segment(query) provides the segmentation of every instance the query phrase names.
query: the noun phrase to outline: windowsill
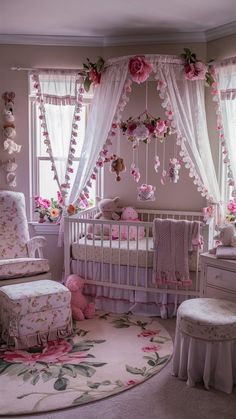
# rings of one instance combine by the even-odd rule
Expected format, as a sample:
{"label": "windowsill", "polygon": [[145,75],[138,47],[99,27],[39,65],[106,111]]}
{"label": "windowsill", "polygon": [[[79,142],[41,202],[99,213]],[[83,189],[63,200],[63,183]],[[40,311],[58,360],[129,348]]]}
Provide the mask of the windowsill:
{"label": "windowsill", "polygon": [[48,222],[43,223],[39,223],[35,221],[30,221],[32,222],[28,222],[29,225],[33,227],[33,228],[37,234],[45,234],[54,235],[58,235],[60,226],[59,224],[55,224]]}

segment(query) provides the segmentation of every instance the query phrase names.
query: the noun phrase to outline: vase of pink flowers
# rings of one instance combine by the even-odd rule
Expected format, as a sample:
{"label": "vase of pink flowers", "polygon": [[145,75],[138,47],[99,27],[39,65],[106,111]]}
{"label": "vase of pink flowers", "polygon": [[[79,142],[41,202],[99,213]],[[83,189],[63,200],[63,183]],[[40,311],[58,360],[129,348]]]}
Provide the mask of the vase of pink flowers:
{"label": "vase of pink flowers", "polygon": [[64,201],[62,196],[60,192],[57,192],[57,198],[49,198],[51,199],[44,198],[40,196],[36,196],[34,199],[35,205],[35,212],[38,212],[39,216],[39,220],[38,221],[39,223],[43,223],[46,221],[57,223],[61,222],[60,221],[64,205]]}
{"label": "vase of pink flowers", "polygon": [[227,206],[228,213],[226,215],[226,219],[228,222],[232,222],[235,223],[236,219],[236,203],[235,201],[231,199],[228,203]]}

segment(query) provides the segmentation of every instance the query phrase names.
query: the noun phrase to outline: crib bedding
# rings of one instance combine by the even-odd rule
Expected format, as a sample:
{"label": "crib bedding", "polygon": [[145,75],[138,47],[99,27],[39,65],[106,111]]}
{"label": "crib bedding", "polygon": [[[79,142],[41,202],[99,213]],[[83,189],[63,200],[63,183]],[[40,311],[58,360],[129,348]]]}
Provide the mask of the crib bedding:
{"label": "crib bedding", "polygon": [[[137,241],[117,240],[90,240],[84,237],[83,237],[77,242],[72,243],[72,259],[76,260],[85,261],[102,262],[116,265],[120,264],[121,265],[137,266],[147,268],[153,267],[154,250],[153,249],[153,237],[146,237]],[[195,272],[197,265],[197,252],[194,251],[189,254],[189,270]]]}
{"label": "crib bedding", "polygon": [[[89,284],[85,284],[84,292],[89,300],[95,302],[96,308],[99,309],[117,312],[126,312],[134,308],[140,313],[160,316],[164,318],[175,316],[178,305],[188,296],[179,294],[177,295],[173,289],[166,293],[162,286],[157,289],[152,280],[152,268],[146,269],[142,267],[132,267],[113,265],[99,262],[71,260],[71,272],[79,275],[88,280],[97,281],[97,285]],[[196,287],[196,273],[190,271],[190,278],[193,284],[188,287],[189,295]],[[186,291],[186,287],[180,285],[175,289]],[[117,288],[109,287],[111,277],[111,284],[117,284]],[[134,289],[123,289],[122,286],[130,286]],[[144,291],[135,289],[140,286]],[[103,282],[103,285],[98,285],[98,282]],[[145,291],[149,287],[149,292]]]}

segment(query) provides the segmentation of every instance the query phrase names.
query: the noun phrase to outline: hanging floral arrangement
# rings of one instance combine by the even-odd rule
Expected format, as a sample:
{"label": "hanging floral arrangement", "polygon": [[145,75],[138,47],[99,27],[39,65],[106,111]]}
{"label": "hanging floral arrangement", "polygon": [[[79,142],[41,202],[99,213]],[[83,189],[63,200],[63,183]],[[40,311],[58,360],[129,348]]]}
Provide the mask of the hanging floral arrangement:
{"label": "hanging floral arrangement", "polygon": [[156,118],[152,116],[146,111],[136,118],[130,117],[125,121],[121,121],[120,128],[123,134],[127,135],[129,141],[134,142],[133,146],[136,147],[140,141],[145,143],[149,143],[153,139],[158,138],[162,142],[167,136],[171,134],[171,124],[169,120],[162,120],[160,117]]}
{"label": "hanging floral arrangement", "polygon": [[184,61],[184,74],[186,79],[191,81],[198,80],[205,80],[207,86],[211,86],[214,82],[215,81],[214,76],[214,68],[211,64],[211,62],[209,65],[205,65],[201,60],[197,59],[197,57],[195,53],[191,52],[191,50],[187,48],[184,48],[184,53],[181,54],[181,57]]}
{"label": "hanging floral arrangement", "polygon": [[88,92],[90,88],[91,85],[95,86],[99,84],[100,84],[101,79],[101,75],[104,70],[105,61],[104,60],[101,56],[99,56],[97,61],[93,64],[87,57],[87,62],[83,64],[83,69],[79,71],[79,75],[80,75],[84,77],[84,88],[86,92]]}

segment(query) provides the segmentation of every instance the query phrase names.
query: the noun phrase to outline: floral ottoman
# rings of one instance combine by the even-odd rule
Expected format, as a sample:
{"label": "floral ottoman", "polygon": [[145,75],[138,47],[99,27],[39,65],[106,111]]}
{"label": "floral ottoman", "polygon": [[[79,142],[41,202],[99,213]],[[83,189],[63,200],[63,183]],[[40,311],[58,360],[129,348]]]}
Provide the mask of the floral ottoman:
{"label": "floral ottoman", "polygon": [[3,341],[20,349],[44,344],[46,341],[53,340],[70,335],[72,331],[72,320],[70,300],[71,300],[71,293],[65,286],[55,281],[47,280],[38,280],[38,281],[2,286],[0,289],[0,314],[1,336]]}

